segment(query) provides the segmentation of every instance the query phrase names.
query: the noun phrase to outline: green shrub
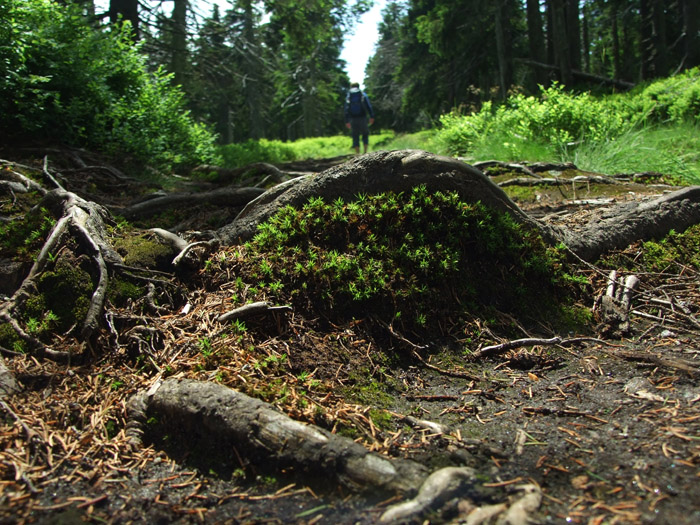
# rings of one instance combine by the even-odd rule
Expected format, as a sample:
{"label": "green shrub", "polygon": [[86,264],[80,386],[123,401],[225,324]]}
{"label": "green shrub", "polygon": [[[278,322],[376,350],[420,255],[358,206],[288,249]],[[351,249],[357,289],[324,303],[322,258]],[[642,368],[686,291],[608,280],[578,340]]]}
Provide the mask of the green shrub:
{"label": "green shrub", "polygon": [[151,74],[146,71],[145,58],[132,42],[128,25],[120,29],[93,29],[75,5],[66,6],[47,0],[8,0],[0,5],[0,126],[11,140],[51,140],[101,151],[135,161],[153,164],[159,167],[188,166],[214,160],[214,137],[202,126],[194,122],[185,109],[182,92],[170,85],[170,77],[161,71]]}
{"label": "green shrub", "polygon": [[677,76],[661,80],[627,94],[595,97],[589,93],[576,94],[566,91],[559,85],[541,89],[539,97],[517,94],[511,97],[502,105],[496,107],[486,102],[478,113],[465,116],[454,112],[443,116],[441,120],[442,127],[437,137],[449,153],[462,154],[481,141],[490,139],[493,134],[509,135],[525,141],[533,141],[552,145],[557,148],[565,148],[580,142],[597,143],[619,136],[644,124],[673,121],[677,123],[700,118],[700,68],[695,68]]}

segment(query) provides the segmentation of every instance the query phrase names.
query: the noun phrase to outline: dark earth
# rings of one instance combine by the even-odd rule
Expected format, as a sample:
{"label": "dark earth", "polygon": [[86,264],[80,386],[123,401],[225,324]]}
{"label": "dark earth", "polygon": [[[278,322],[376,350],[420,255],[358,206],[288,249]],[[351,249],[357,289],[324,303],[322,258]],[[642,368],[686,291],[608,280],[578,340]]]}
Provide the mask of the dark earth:
{"label": "dark earth", "polygon": [[[700,524],[700,387],[698,380],[700,340],[698,275],[693,271],[638,276],[642,282],[633,302],[628,333],[603,339],[594,334],[556,334],[564,338],[588,337],[572,344],[532,344],[481,358],[443,348],[439,333],[427,352],[399,333],[369,338],[360,321],[336,327],[295,311],[251,319],[240,333],[221,334],[213,317],[227,310],[236,274],[235,264],[225,275],[203,268],[181,289],[172,288],[172,308],[148,309],[143,299],[108,308],[105,324],[94,343],[81,347],[83,360],[65,363],[5,352],[5,362],[24,390],[1,400],[0,519],[3,523],[242,523],[375,524],[386,509],[407,496],[345,487],[292,469],[250,460],[239,446],[161,426],[155,417],[149,423],[143,447],[134,447],[127,438],[127,400],[167,376],[216,381],[273,404],[293,418],[344,435],[385,456],[415,459],[433,470],[447,466],[469,466],[476,472],[475,482],[457,496],[414,519],[410,523],[497,523],[497,517],[475,521],[474,508],[517,501],[525,484],[541,490],[541,503],[528,512],[531,523],[628,524]],[[654,174],[652,183],[619,177],[600,184],[572,166],[549,170],[545,175],[568,180],[563,185],[503,185],[521,209],[542,220],[557,223],[583,221],[594,211],[621,201],[659,195],[672,189]],[[144,227],[202,229],[231,220],[238,209],[200,205],[140,224]],[[106,178],[96,168],[71,190],[105,205],[119,206],[120,196],[153,190]],[[593,307],[605,291],[607,273],[589,265],[583,269],[595,291],[586,306]],[[523,177],[516,165],[483,166],[497,183]],[[484,341],[460,342],[473,349],[502,342],[484,323]],[[158,181],[167,189],[211,190],[183,181]],[[238,247],[220,247],[209,256],[212,261],[234,258]],[[276,168],[293,173],[323,169],[298,164]],[[633,244],[620,255],[634,261],[642,247]],[[175,282],[176,276],[164,271],[152,278]],[[239,290],[240,300],[254,300],[254,291]],[[17,160],[32,166],[32,158],[26,154]],[[256,174],[235,174],[239,181]],[[65,347],[76,343],[66,336]]]}

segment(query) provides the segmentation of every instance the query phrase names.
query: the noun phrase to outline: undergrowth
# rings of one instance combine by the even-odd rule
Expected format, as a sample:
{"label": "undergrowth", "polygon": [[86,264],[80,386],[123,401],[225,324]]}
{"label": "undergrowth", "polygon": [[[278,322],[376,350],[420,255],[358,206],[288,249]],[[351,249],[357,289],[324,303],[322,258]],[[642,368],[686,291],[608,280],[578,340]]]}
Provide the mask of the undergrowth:
{"label": "undergrowth", "polygon": [[700,99],[700,68],[695,68],[678,75],[642,86],[629,93],[597,97],[587,93],[574,94],[557,85],[543,89],[538,97],[516,94],[498,107],[487,102],[478,113],[466,115],[455,112],[443,116],[435,137],[436,148],[440,153],[464,156],[474,160],[496,159],[507,161],[573,161],[582,169],[607,173],[621,173],[655,171],[677,177],[680,182],[696,184],[700,182],[700,165],[697,152]]}

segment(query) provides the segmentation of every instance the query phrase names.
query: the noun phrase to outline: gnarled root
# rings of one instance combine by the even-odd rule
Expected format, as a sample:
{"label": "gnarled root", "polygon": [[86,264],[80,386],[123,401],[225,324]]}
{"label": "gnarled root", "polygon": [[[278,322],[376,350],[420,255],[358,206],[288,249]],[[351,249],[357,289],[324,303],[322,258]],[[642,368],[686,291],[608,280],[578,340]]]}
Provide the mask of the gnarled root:
{"label": "gnarled root", "polygon": [[[415,492],[429,474],[423,465],[412,461],[387,458],[371,452],[358,443],[320,428],[293,420],[268,404],[224,386],[208,382],[169,379],[153,387],[149,392],[135,396],[129,404],[128,435],[136,447],[141,443],[147,414],[155,416],[158,421],[166,425],[169,431],[191,432],[215,443],[235,443],[236,450],[247,452],[246,460],[258,465],[290,470],[302,475],[310,475],[317,479],[326,478],[353,490],[380,490],[409,494]],[[229,453],[223,449],[221,454],[234,454],[233,446]]]}

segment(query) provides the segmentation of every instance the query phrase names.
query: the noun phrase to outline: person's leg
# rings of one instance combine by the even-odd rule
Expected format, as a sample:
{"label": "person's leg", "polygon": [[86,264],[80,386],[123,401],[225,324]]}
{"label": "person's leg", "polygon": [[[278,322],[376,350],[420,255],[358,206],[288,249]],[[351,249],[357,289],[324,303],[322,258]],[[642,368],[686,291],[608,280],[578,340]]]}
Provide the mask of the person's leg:
{"label": "person's leg", "polygon": [[369,128],[367,119],[363,118],[362,120],[360,133],[361,131],[362,140],[364,151],[366,154],[368,149],[369,135]]}
{"label": "person's leg", "polygon": [[352,146],[354,149],[356,154],[359,154],[360,148],[359,149],[360,141],[360,126],[359,126],[356,118],[351,118],[351,123]]}

